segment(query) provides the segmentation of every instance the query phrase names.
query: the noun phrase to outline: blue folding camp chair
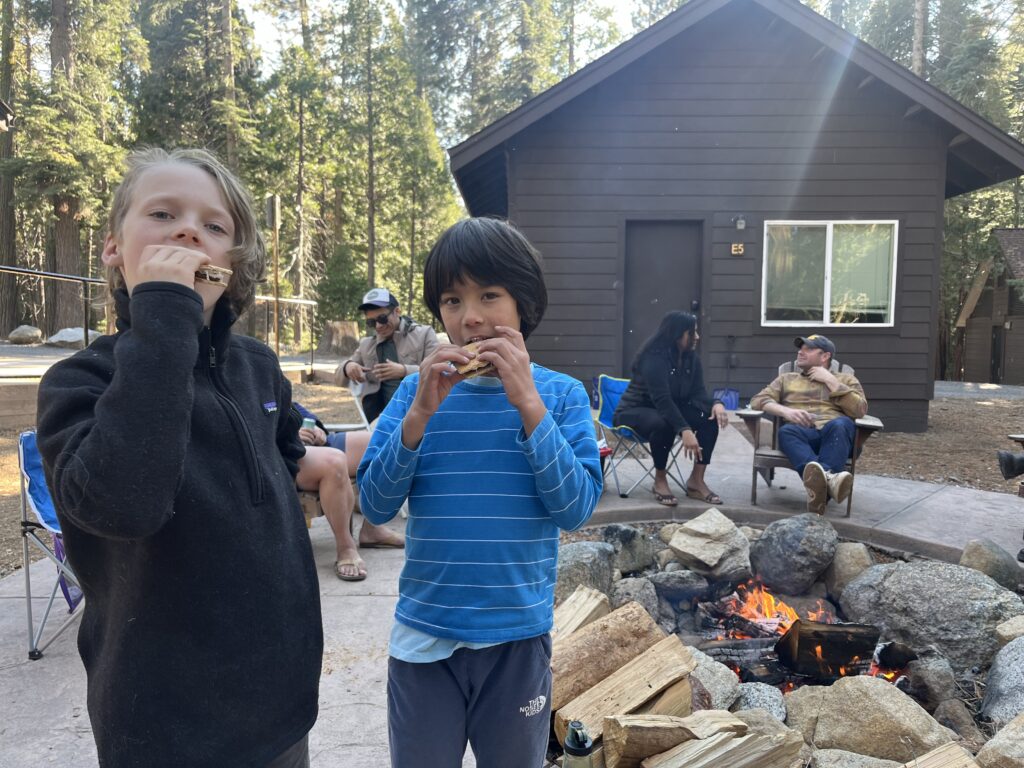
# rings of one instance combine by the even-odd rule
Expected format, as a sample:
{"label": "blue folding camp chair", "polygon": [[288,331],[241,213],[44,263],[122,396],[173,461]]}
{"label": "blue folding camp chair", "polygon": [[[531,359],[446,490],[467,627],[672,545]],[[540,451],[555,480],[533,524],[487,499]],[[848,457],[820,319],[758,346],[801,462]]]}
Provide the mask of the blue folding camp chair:
{"label": "blue folding camp chair", "polygon": [[[645,446],[646,441],[629,426],[614,426],[612,420],[614,412],[629,383],[628,379],[617,378],[601,373],[597,378],[598,404],[598,422],[605,438],[612,449],[612,454],[608,457],[605,470],[610,467],[619,497],[625,498],[648,477],[653,478],[655,467]],[[645,472],[623,494],[618,476],[618,466],[627,459],[635,460]],[[686,485],[680,474],[677,461],[683,447],[681,439],[677,438],[670,451],[666,472],[685,491]]]}
{"label": "blue folding camp chair", "polygon": [[[29,658],[35,660],[41,658],[44,651],[77,617],[76,609],[82,601],[83,597],[78,581],[67,562],[59,523],[44,475],[42,463],[36,444],[36,434],[34,430],[21,433],[19,437],[19,463],[21,471],[21,525],[23,541],[23,569],[25,576],[29,647]],[[58,569],[42,618],[37,627],[33,619],[29,544],[30,540]],[[70,615],[44,644],[41,640],[59,589],[62,593]],[[52,549],[44,537],[43,531],[49,532],[52,542]],[[29,510],[35,520],[29,520]]]}

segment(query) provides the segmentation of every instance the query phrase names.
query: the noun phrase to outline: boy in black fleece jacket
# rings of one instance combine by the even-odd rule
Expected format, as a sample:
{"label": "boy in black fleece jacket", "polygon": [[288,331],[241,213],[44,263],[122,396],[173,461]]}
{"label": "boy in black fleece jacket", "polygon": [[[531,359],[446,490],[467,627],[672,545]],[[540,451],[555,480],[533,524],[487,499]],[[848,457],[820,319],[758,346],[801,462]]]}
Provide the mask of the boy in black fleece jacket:
{"label": "boy in black fleece jacket", "polygon": [[[304,454],[290,406],[290,388],[270,350],[254,340],[230,333],[237,314],[251,303],[266,257],[250,201],[236,179],[210,154],[196,150],[144,150],[129,158],[129,171],[115,194],[103,256],[109,271],[119,330],[51,368],[39,386],[38,441],[72,565],[87,599],[77,643],[88,675],[88,708],[102,766],[308,766],[308,732],[315,721],[323,641],[316,571],[294,484],[297,460]],[[233,270],[226,283],[198,280],[196,272],[209,265]]]}

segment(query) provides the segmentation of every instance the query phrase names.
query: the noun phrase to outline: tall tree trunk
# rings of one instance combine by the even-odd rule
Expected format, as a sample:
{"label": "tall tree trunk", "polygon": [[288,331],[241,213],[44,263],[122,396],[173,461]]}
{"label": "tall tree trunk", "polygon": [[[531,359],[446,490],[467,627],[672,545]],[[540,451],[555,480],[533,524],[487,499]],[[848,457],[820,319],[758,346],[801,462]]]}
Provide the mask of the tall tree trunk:
{"label": "tall tree trunk", "polygon": [[[15,215],[13,196],[13,171],[5,170],[0,173],[0,265],[16,266]],[[12,77],[14,50],[14,17],[13,0],[3,0],[0,9],[0,98],[9,105],[13,105],[12,88]],[[17,324],[17,283],[14,275],[0,273],[0,335],[6,337]],[[5,164],[13,155],[13,135],[10,128],[0,136],[0,162]]]}
{"label": "tall tree trunk", "polygon": [[928,20],[928,0],[914,0],[914,19],[911,70],[920,77],[925,78],[925,39]]}
{"label": "tall tree trunk", "polygon": [[414,174],[414,179],[411,191],[410,212],[410,240],[409,265],[405,306],[411,315],[412,306],[415,295],[416,256],[417,240],[417,204],[418,182]]}
{"label": "tall tree trunk", "polygon": [[367,200],[368,204],[367,213],[367,277],[369,286],[373,288],[376,284],[375,263],[375,228],[376,204],[375,177],[376,173],[375,156],[375,125],[373,67],[372,56],[372,35],[367,32],[365,56],[366,78],[367,127]]}
{"label": "tall tree trunk", "polygon": [[576,71],[575,56],[575,41],[576,35],[575,14],[576,16],[575,0],[569,4],[568,16],[569,14],[568,43],[568,70],[567,74],[571,75]]}
{"label": "tall tree trunk", "polygon": [[845,0],[830,0],[828,8],[829,8],[829,19],[838,26],[843,26],[845,11]]}
{"label": "tall tree trunk", "polygon": [[[306,160],[305,139],[305,101],[304,92],[300,92],[299,98],[298,121],[298,157],[296,205],[297,239],[297,251],[292,274],[292,280],[295,296],[303,296],[303,281],[306,268],[306,224],[304,207],[305,193],[305,164]],[[302,337],[302,319],[304,310],[295,312],[294,339],[296,343],[300,342]]]}
{"label": "tall tree trunk", "polygon": [[221,17],[221,33],[223,38],[224,52],[222,59],[222,65],[224,88],[224,99],[226,103],[225,118],[225,159],[227,166],[237,173],[238,168],[237,145],[237,136],[235,118],[236,96],[234,74],[232,0],[222,0]]}
{"label": "tall tree trunk", "polygon": [[[74,53],[71,21],[74,8],[74,0],[53,0],[51,8],[51,31],[50,42],[52,86],[56,97],[60,99],[63,92],[70,92],[75,83]],[[54,233],[53,270],[73,275],[81,275],[81,246],[78,220],[79,200],[71,195],[57,193],[51,198],[55,217]],[[47,322],[48,330],[81,325],[81,289],[73,283],[49,281],[53,290],[47,292]]]}

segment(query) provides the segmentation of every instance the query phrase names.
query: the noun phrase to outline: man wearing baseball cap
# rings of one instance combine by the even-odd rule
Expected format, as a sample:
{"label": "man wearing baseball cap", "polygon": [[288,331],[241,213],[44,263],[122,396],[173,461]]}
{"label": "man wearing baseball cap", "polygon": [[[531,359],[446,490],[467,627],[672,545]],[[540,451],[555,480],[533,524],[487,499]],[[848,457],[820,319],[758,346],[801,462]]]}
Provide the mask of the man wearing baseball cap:
{"label": "man wearing baseball cap", "polygon": [[831,371],[830,367],[836,351],[835,343],[821,334],[796,337],[794,342],[797,349],[796,371],[781,374],[751,400],[750,407],[781,418],[787,422],[779,429],[778,444],[802,479],[806,490],[808,511],[823,515],[830,497],[840,502],[846,500],[852,489],[852,475],[844,469],[852,453],[856,428],[854,421],[867,413],[867,401],[860,383],[852,374]]}
{"label": "man wearing baseball cap", "polygon": [[432,353],[439,343],[432,327],[417,324],[408,317],[401,315],[399,303],[389,289],[378,287],[366,292],[358,309],[363,312],[370,335],[362,339],[353,355],[341,363],[336,372],[336,378],[343,387],[355,382],[362,384],[361,402],[368,421],[374,422],[395,393],[402,378],[417,371],[422,360]]}

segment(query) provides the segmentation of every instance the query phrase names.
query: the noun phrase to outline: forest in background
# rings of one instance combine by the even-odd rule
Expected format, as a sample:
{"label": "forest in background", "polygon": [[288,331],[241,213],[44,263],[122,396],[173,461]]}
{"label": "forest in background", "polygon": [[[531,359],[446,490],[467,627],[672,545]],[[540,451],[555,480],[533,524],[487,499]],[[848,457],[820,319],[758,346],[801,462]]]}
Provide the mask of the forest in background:
{"label": "forest in background", "polygon": [[[241,175],[258,202],[278,194],[282,211],[278,262],[282,296],[301,296],[318,301],[316,328],[326,320],[355,317],[359,298],[369,285],[387,285],[418,320],[429,317],[419,294],[423,260],[437,234],[464,213],[446,166],[445,151],[683,4],[677,0],[631,0],[627,25],[611,0],[337,0],[0,0],[0,96],[16,113],[13,130],[0,134],[0,264],[102,278],[99,256],[107,207],[128,150],[140,145],[209,147]],[[814,8],[1020,140],[1024,135],[1024,0],[810,0]],[[1022,187],[1020,179],[947,201],[937,377],[958,378],[963,345],[953,326],[979,265],[999,255],[990,234],[994,227],[1021,226]],[[35,324],[48,332],[81,324],[81,293],[77,285],[0,274],[0,337],[21,323]],[[282,45],[272,52],[257,49],[251,9],[273,17]],[[289,315],[287,334],[297,339],[306,332],[299,315]]]}

